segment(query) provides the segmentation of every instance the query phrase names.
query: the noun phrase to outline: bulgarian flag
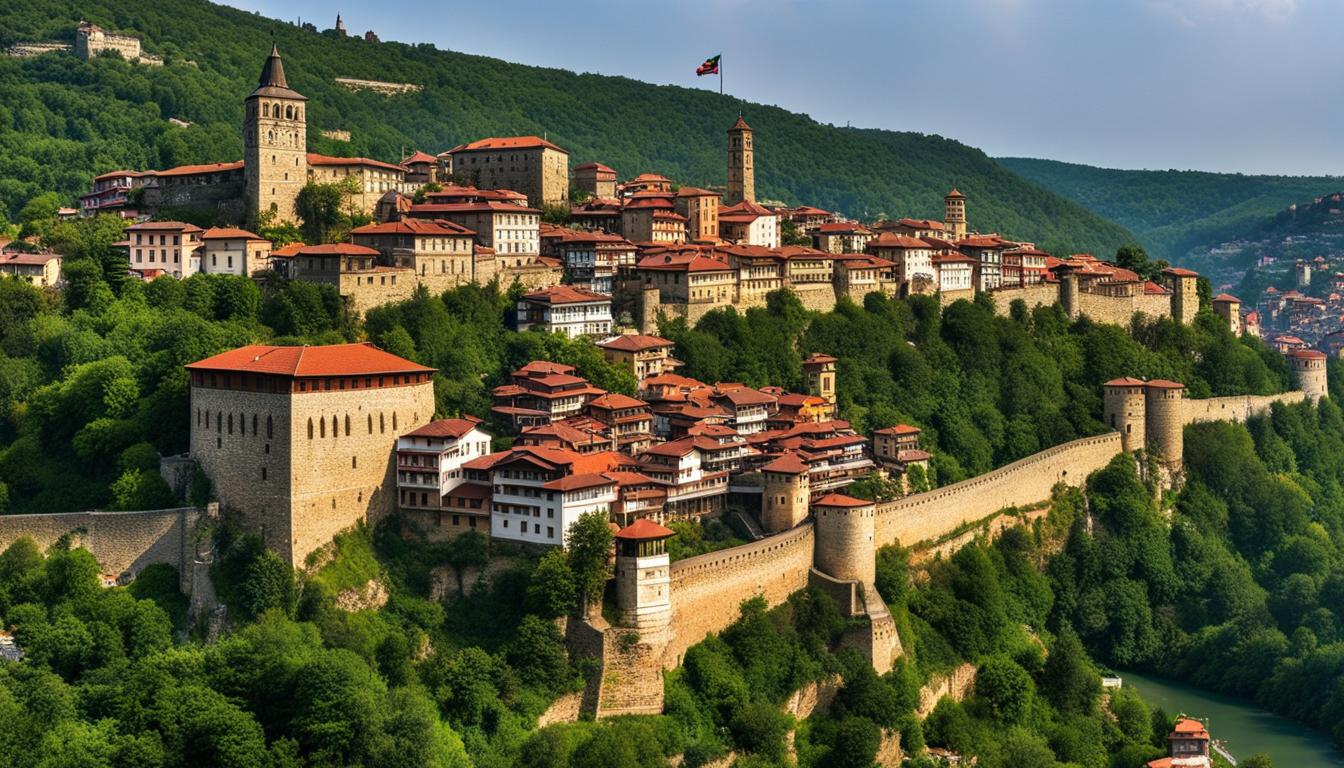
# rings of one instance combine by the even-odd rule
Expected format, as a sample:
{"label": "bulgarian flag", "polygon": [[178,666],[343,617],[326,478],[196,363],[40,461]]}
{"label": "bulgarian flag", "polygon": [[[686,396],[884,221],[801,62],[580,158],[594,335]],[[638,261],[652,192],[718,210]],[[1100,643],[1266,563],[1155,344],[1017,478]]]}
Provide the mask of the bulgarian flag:
{"label": "bulgarian flag", "polygon": [[719,73],[719,69],[721,54],[709,58],[697,68],[696,72],[697,76],[701,76],[715,74]]}

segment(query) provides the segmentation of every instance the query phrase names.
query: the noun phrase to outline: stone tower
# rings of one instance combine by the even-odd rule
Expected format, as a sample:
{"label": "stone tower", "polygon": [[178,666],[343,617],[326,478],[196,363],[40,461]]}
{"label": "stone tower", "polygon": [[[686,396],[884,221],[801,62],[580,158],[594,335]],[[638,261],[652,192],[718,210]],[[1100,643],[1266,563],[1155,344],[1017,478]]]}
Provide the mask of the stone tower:
{"label": "stone tower", "polygon": [[296,197],[307,181],[305,96],[289,89],[278,48],[274,45],[263,67],[257,88],[245,99],[244,148],[245,190],[249,223],[255,227],[259,214],[274,210],[276,221],[296,221],[294,205]]}
{"label": "stone tower", "polygon": [[965,237],[967,233],[966,204],[966,197],[954,187],[945,197],[945,217],[944,222],[948,239],[955,241]]}
{"label": "stone tower", "polygon": [[1146,382],[1136,378],[1124,377],[1107,381],[1103,386],[1104,420],[1107,427],[1120,432],[1122,441],[1122,450],[1128,453],[1134,453],[1146,446]]}
{"label": "stone tower", "polygon": [[1147,382],[1145,404],[1145,429],[1148,446],[1171,476],[1175,476],[1182,470],[1183,461],[1184,385],[1174,381],[1155,379]]}
{"label": "stone tower", "polygon": [[1292,350],[1288,356],[1293,381],[1296,388],[1304,392],[1309,400],[1314,402],[1328,395],[1328,387],[1326,367],[1326,356],[1320,351],[1309,349]]}
{"label": "stone tower", "polygon": [[1198,287],[1197,283],[1199,274],[1191,270],[1180,268],[1169,268],[1162,271],[1166,282],[1172,291],[1171,310],[1173,319],[1182,324],[1188,324],[1192,323],[1199,308]]}
{"label": "stone tower", "polygon": [[870,589],[875,589],[875,504],[871,501],[853,498],[842,494],[832,493],[822,497],[812,507],[815,529],[814,567],[827,575],[842,581],[856,581]]}
{"label": "stone tower", "polygon": [[831,405],[835,405],[837,400],[836,389],[836,358],[822,353],[813,353],[802,362],[806,383],[805,389],[807,394],[823,398]]}
{"label": "stone tower", "polygon": [[343,37],[347,36],[347,30],[343,21],[339,13],[337,14],[335,25],[335,31],[339,36]]}
{"label": "stone tower", "polygon": [[670,570],[670,561],[665,542],[674,532],[648,519],[640,519],[615,534],[617,608],[621,625],[637,629],[642,642],[654,644],[665,642],[669,639],[672,616]]}
{"label": "stone tower", "polygon": [[795,453],[789,452],[762,466],[762,500],[761,523],[767,533],[775,533],[791,529],[803,521],[808,513],[810,497],[810,485],[807,466]]}
{"label": "stone tower", "polygon": [[1225,293],[1219,295],[1212,300],[1211,304],[1213,312],[1224,320],[1234,336],[1240,336],[1244,330],[1244,326],[1241,315],[1241,301],[1236,297]]}
{"label": "stone tower", "polygon": [[737,121],[728,131],[728,158],[727,193],[724,199],[724,205],[732,205],[745,201],[755,203],[753,143],[753,131],[740,114]]}

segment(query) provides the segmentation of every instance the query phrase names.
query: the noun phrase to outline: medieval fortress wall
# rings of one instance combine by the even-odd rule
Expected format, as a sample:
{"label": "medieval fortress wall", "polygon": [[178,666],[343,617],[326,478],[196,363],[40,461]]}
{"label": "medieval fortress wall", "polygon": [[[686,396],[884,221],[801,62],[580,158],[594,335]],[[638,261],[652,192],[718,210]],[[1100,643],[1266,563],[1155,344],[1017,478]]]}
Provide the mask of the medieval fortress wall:
{"label": "medieval fortress wall", "polygon": [[1302,390],[1296,390],[1280,394],[1259,396],[1249,395],[1186,400],[1184,404],[1184,420],[1185,424],[1222,420],[1243,422],[1253,417],[1267,413],[1273,403],[1278,402],[1287,405],[1296,404],[1308,399],[1307,393]]}
{"label": "medieval fortress wall", "polygon": [[[104,573],[121,581],[128,581],[150,564],[169,564],[178,570],[180,588],[185,592],[191,591],[198,550],[196,532],[201,521],[218,517],[218,505],[211,504],[205,509],[191,507],[159,510],[118,512],[98,511],[0,516],[0,552],[21,537],[29,537],[45,550],[69,534],[71,547],[82,547],[90,551],[101,565]],[[200,546],[209,546],[208,539]]]}

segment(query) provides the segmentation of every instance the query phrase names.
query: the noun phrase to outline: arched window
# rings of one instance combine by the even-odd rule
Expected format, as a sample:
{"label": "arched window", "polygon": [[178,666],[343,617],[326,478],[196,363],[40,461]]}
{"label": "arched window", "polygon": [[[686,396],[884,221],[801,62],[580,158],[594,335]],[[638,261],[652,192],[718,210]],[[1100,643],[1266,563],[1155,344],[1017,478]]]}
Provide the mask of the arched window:
{"label": "arched window", "polygon": [[319,437],[325,438],[325,419],[320,417],[318,421],[319,427]]}
{"label": "arched window", "polygon": [[385,433],[385,419],[384,414],[380,412],[379,417],[379,429],[380,433]]}
{"label": "arched window", "polygon": [[258,434],[258,415],[254,413],[252,420],[252,428],[254,437]]}
{"label": "arched window", "polygon": [[270,113],[269,104],[264,102],[262,105],[262,113],[263,117],[269,117]]}
{"label": "arched window", "polygon": [[233,435],[233,417],[231,413],[228,416],[227,424],[227,428],[228,434]]}
{"label": "arched window", "polygon": [[371,434],[373,433],[373,421],[372,416],[370,413],[368,416],[368,433]]}
{"label": "arched window", "polygon": [[347,413],[344,418],[344,427],[346,436],[350,435],[351,426],[351,422],[350,418]]}
{"label": "arched window", "polygon": [[273,438],[273,424],[272,417],[268,414],[266,425],[267,438],[269,439]]}
{"label": "arched window", "polygon": [[307,425],[308,438],[311,440],[314,436],[314,426],[313,421],[310,416],[308,420]]}
{"label": "arched window", "polygon": [[333,438],[339,437],[339,424],[337,416],[333,415],[332,420]]}
{"label": "arched window", "polygon": [[398,428],[397,415],[394,410],[392,417],[392,424],[394,431]]}

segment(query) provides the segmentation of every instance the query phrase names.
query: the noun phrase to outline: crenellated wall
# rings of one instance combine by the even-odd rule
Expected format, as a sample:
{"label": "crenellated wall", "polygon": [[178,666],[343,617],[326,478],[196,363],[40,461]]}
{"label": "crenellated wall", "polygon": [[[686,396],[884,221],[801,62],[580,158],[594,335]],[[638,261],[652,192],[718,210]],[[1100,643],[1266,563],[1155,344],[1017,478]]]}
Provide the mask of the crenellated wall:
{"label": "crenellated wall", "polygon": [[905,546],[944,535],[967,523],[983,519],[1006,507],[1033,504],[1049,498],[1055,484],[1062,481],[1075,485],[1082,483],[1090,473],[1105,466],[1121,449],[1121,437],[1117,431],[1062,444],[968,480],[878,505],[875,535],[876,547],[899,543]]}
{"label": "crenellated wall", "polygon": [[810,521],[786,532],[751,543],[674,562],[671,566],[671,592],[674,634],[663,657],[664,668],[678,667],[686,649],[700,642],[709,633],[720,631],[738,618],[740,603],[759,594],[773,607],[807,586],[813,558],[814,526]]}

